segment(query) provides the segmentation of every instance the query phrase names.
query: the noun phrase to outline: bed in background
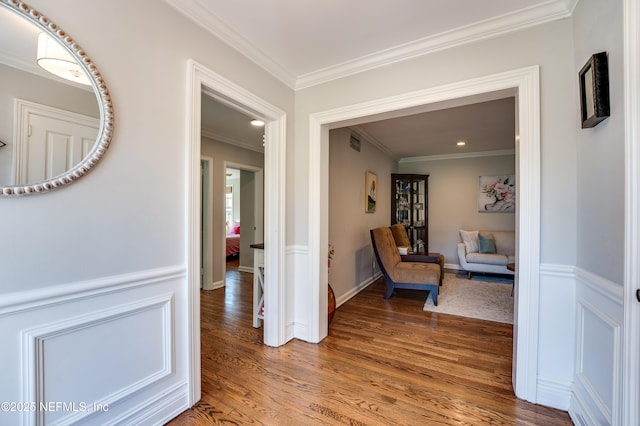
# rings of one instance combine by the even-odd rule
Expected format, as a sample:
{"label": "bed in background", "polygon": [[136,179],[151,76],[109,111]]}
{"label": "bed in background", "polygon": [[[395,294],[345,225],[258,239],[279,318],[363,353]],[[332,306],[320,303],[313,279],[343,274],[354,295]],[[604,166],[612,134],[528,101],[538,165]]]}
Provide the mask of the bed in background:
{"label": "bed in background", "polygon": [[226,257],[234,256],[238,256],[240,249],[240,226],[237,222],[228,232],[226,235]]}

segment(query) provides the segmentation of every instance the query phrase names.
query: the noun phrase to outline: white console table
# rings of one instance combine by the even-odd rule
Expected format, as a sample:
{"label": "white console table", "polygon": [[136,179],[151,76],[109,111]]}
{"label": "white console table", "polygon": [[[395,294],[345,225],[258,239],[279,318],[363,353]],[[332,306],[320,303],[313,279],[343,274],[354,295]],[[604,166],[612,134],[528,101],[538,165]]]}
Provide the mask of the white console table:
{"label": "white console table", "polygon": [[253,327],[257,328],[261,327],[264,316],[264,243],[259,244],[253,244],[249,246],[254,249],[254,263],[253,286]]}

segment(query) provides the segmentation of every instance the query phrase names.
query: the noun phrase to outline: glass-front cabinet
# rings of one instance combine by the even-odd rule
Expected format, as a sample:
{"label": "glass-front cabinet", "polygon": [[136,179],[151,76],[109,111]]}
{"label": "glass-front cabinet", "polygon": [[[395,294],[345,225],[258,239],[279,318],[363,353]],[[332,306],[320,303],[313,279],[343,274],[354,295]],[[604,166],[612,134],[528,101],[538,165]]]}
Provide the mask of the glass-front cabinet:
{"label": "glass-front cabinet", "polygon": [[391,193],[391,225],[398,223],[404,225],[406,229],[414,252],[421,252],[428,253],[428,179],[429,175],[407,174],[391,174]]}

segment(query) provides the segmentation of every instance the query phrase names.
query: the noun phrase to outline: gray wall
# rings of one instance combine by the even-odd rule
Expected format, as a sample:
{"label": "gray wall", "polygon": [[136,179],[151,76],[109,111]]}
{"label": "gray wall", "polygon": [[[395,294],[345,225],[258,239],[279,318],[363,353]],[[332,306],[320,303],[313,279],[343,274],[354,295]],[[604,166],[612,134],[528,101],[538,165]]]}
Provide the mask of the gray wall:
{"label": "gray wall", "polygon": [[307,145],[302,142],[308,140],[308,114],[464,80],[475,77],[537,65],[540,67],[541,138],[541,262],[575,265],[576,170],[575,137],[576,99],[572,36],[570,20],[566,19],[542,25],[505,36],[452,48],[298,91],[296,95],[296,147],[288,160],[296,178],[289,193],[294,195],[298,207],[296,216],[287,226],[292,229],[297,244],[304,244],[307,239],[307,171],[309,159]]}
{"label": "gray wall", "polygon": [[294,92],[243,56],[190,21],[165,3],[153,0],[80,2],[73,0],[59,0],[55,5],[45,0],[35,0],[28,3],[51,19],[79,42],[101,72],[112,96],[115,116],[113,141],[102,162],[87,176],[68,187],[50,194],[3,201],[1,208],[3,220],[12,225],[4,231],[3,240],[12,242],[0,246],[0,265],[3,272],[1,292],[23,291],[83,280],[181,264],[185,263],[185,179],[186,85],[187,59],[192,58],[290,114],[293,110]]}
{"label": "gray wall", "polygon": [[263,242],[264,241],[255,241],[254,235],[255,219],[255,194],[256,190],[262,191],[262,188],[256,188],[255,173],[250,171],[241,170],[240,175],[240,213],[241,233],[239,266],[253,270],[253,251],[250,247],[251,244]]}
{"label": "gray wall", "polygon": [[[345,128],[330,131],[329,164],[329,242],[336,249],[329,273],[329,281],[340,304],[364,285],[368,284],[378,271],[371,245],[369,230],[376,227],[389,225],[390,215],[390,174],[395,171],[396,161],[385,155],[377,148],[363,140],[361,142],[361,151],[357,152],[349,146],[351,131]],[[376,172],[378,186],[376,211],[372,213],[365,213],[365,171]]]}
{"label": "gray wall", "polygon": [[445,254],[445,263],[455,265],[459,264],[456,248],[457,243],[460,242],[459,230],[515,230],[515,213],[479,213],[477,207],[478,176],[505,175],[515,174],[515,155],[510,155],[468,158],[457,158],[408,162],[400,162],[399,172],[404,173],[429,174],[429,251]]}
{"label": "gray wall", "polygon": [[608,53],[611,116],[592,129],[580,129],[579,100],[576,94],[574,105],[575,117],[572,123],[577,130],[577,266],[620,284],[623,280],[624,244],[624,147],[622,10],[620,0],[607,2],[607,7],[602,7],[601,1],[581,0],[574,13],[574,86],[577,86],[579,71],[593,54],[603,51]]}

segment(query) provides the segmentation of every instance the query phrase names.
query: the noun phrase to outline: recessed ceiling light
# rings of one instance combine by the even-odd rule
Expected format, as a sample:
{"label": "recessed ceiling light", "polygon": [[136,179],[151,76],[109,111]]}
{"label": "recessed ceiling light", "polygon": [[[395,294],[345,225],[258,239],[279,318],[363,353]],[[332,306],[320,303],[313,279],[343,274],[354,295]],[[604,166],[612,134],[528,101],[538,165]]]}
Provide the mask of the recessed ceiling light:
{"label": "recessed ceiling light", "polygon": [[455,144],[458,146],[465,146],[466,144],[466,142],[464,141],[459,141]]}
{"label": "recessed ceiling light", "polygon": [[255,119],[251,121],[251,125],[258,127],[260,127],[264,126],[265,123],[263,121],[256,119]]}

